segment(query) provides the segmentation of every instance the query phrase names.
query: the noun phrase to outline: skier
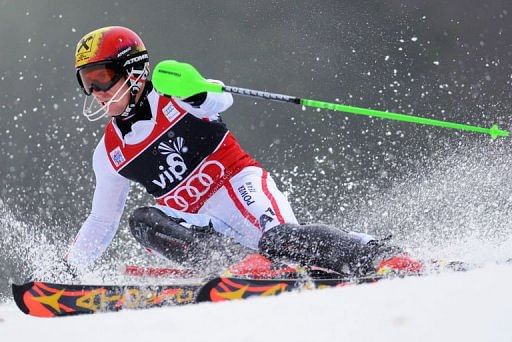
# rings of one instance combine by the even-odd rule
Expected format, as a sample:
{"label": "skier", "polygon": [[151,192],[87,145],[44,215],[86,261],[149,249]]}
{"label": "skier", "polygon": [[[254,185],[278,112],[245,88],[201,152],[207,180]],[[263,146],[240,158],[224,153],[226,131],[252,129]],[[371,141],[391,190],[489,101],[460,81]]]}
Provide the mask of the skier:
{"label": "skier", "polygon": [[76,270],[83,270],[101,255],[111,242],[118,228],[131,181],[139,183],[156,199],[157,205],[135,209],[129,219],[130,229],[134,237],[147,249],[172,260],[204,268],[218,255],[226,254],[231,240],[271,260],[286,260],[305,265],[313,265],[339,272],[360,274],[388,267],[400,269],[395,249],[387,247],[367,234],[348,232],[322,224],[299,225],[290,205],[266,170],[241,148],[233,135],[222,122],[219,114],[232,106],[232,95],[227,93],[202,93],[186,98],[164,96],[157,93],[148,77],[150,71],[148,53],[140,37],[130,29],[118,26],[101,28],[86,34],[77,44],[75,59],[76,77],[85,94],[83,114],[92,121],[108,116],[109,120],[93,155],[93,166],[96,178],[96,184],[91,211],[65,257],[67,265]]}

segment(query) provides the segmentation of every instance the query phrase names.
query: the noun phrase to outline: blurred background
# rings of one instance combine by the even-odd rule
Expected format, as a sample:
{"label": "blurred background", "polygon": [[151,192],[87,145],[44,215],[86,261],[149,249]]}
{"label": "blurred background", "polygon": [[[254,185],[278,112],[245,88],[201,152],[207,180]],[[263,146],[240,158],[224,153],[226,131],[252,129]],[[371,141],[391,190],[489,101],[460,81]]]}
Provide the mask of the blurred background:
{"label": "blurred background", "polygon": [[[512,65],[512,2],[504,0],[478,1],[474,0],[428,1],[413,0],[257,1],[242,0],[218,1],[56,1],[0,0],[0,257],[0,294],[6,293],[8,281],[18,281],[37,269],[43,269],[63,254],[89,212],[94,186],[91,162],[93,150],[101,136],[105,121],[90,123],[81,114],[83,98],[76,81],[73,63],[76,42],[87,32],[103,26],[124,25],[139,33],[148,49],[152,64],[167,58],[192,63],[205,77],[223,80],[226,84],[345,104],[404,113],[489,127],[496,122],[504,129],[510,129]],[[391,232],[414,246],[418,240],[447,241],[448,232],[459,241],[468,231],[497,239],[511,236],[508,221],[511,203],[507,174],[511,166],[508,138],[493,142],[485,136],[303,108],[287,104],[238,97],[223,118],[243,147],[271,171],[302,222],[323,221],[377,234]],[[99,263],[108,268],[127,257],[143,254],[127,231],[126,218],[134,207],[153,202],[140,187],[133,186],[120,230],[109,253]]]}

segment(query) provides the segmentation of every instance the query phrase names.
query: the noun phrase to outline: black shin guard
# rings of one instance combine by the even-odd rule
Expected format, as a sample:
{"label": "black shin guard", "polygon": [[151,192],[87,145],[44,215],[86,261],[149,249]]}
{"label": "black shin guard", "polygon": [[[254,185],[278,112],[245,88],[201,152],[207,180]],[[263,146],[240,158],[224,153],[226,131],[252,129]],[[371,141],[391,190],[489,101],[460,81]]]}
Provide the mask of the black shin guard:
{"label": "black shin guard", "polygon": [[367,273],[373,267],[373,260],[376,253],[375,246],[364,244],[347,233],[341,230],[326,225],[316,224],[307,225],[289,224],[282,224],[271,229],[263,234],[259,244],[260,253],[270,258],[282,258],[305,265],[313,265],[333,270],[342,273],[348,273],[358,275]]}
{"label": "black shin guard", "polygon": [[160,210],[154,207],[142,207],[136,209],[129,218],[129,223],[132,234],[143,246],[160,254],[173,261],[190,266],[205,268],[230,262],[235,255],[240,252],[240,246],[233,246],[233,242],[227,238],[214,231],[212,226],[208,226],[202,227],[192,226],[188,228],[181,225],[182,220],[170,217]]}
{"label": "black shin guard", "polygon": [[132,234],[138,242],[148,249],[153,250],[174,261],[183,262],[187,260],[188,253],[195,240],[192,232],[179,224],[179,220],[173,219],[166,215],[161,211],[153,207],[142,207],[135,210],[129,218],[129,225]]}

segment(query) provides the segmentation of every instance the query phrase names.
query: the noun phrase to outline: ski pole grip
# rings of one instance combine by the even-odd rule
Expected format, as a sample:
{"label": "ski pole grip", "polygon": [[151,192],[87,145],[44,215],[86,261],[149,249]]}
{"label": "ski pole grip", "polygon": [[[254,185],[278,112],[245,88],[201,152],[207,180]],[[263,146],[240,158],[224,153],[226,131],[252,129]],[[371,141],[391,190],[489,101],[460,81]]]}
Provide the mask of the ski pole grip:
{"label": "ski pole grip", "polygon": [[196,68],[189,64],[180,62],[173,60],[164,60],[157,64],[152,74],[152,82],[157,92],[166,95],[181,98],[186,98],[202,92],[223,92],[223,85],[209,82],[205,79],[202,76]]}

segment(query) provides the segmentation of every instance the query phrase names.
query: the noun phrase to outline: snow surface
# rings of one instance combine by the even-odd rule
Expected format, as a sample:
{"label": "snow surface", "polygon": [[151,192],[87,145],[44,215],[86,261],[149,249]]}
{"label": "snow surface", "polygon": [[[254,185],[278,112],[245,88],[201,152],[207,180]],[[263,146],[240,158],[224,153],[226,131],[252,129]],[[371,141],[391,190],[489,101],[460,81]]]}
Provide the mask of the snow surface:
{"label": "snow surface", "polygon": [[425,277],[390,280],[374,284],[297,293],[284,294],[277,297],[216,304],[207,303],[182,307],[173,307],[53,319],[35,318],[23,315],[13,304],[0,305],[0,340],[5,341],[25,341],[29,340],[48,341],[66,340],[79,341],[300,341],[408,341],[512,341],[512,296],[510,291],[512,280],[512,266],[489,265],[483,268],[464,273],[449,273]]}

